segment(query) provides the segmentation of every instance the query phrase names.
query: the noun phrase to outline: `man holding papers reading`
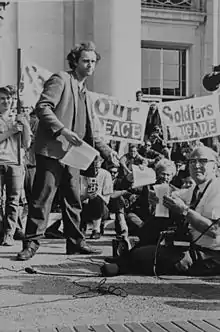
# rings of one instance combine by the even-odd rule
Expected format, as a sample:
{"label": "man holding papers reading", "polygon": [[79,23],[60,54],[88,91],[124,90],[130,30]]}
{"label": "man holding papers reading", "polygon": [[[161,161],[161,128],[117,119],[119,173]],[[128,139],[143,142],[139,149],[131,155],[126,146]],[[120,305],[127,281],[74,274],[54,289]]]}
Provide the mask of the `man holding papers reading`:
{"label": "man holding papers reading", "polygon": [[189,247],[182,247],[175,244],[165,245],[158,246],[154,244],[140,246],[132,249],[124,262],[119,259],[116,265],[109,264],[102,268],[103,274],[110,275],[122,273],[136,272],[141,274],[150,275],[154,272],[162,274],[211,275],[220,274],[220,179],[216,177],[217,163],[217,154],[211,149],[205,146],[200,146],[194,148],[189,157],[188,161],[190,174],[195,183],[188,189],[180,191],[175,191],[170,195],[164,195],[163,200],[163,205],[174,213],[188,225],[191,238]]}
{"label": "man holding papers reading", "polygon": [[[66,254],[88,254],[101,253],[89,246],[85,241],[84,236],[80,230],[80,219],[81,205],[79,187],[79,182],[80,170],[64,164],[61,161],[70,146],[80,146],[83,141],[97,149],[103,158],[108,159],[112,162],[117,164],[117,153],[109,148],[99,136],[98,126],[99,122],[95,114],[93,104],[89,92],[85,86],[86,79],[93,74],[96,64],[100,59],[100,55],[96,52],[95,45],[91,42],[78,44],[68,55],[67,58],[71,70],[67,72],[62,71],[51,76],[44,86],[44,89],[36,106],[36,113],[39,119],[39,125],[36,137],[36,174],[33,189],[32,200],[27,220],[26,235],[23,245],[23,249],[17,256],[17,260],[27,260],[34,256],[39,246],[39,239],[43,237],[46,229],[52,202],[56,192],[59,186],[61,194],[61,199],[62,215],[64,226],[64,234],[66,238]],[[93,169],[91,165],[88,170],[87,176],[93,176]]]}

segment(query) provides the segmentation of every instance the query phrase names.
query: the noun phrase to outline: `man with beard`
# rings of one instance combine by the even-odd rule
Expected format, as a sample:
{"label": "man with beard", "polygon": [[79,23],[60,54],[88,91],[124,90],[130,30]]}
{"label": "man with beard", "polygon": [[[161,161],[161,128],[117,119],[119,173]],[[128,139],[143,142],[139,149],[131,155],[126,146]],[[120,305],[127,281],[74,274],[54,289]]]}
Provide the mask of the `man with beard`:
{"label": "man with beard", "polygon": [[[113,163],[117,163],[117,153],[109,148],[103,141],[99,135],[98,120],[96,116],[93,103],[90,94],[85,85],[87,78],[93,74],[97,63],[100,59],[100,55],[97,52],[95,46],[92,42],[77,44],[74,49],[70,51],[67,57],[71,71],[66,72],[62,71],[51,76],[44,86],[44,89],[38,102],[35,111],[39,119],[39,123],[35,141],[36,163],[36,173],[32,193],[32,197],[27,220],[25,239],[23,242],[23,249],[17,256],[17,260],[27,260],[34,256],[40,244],[39,239],[43,237],[45,232],[52,203],[58,187],[60,191],[62,215],[64,227],[64,235],[66,238],[66,254],[95,254],[100,253],[92,248],[86,243],[84,235],[80,230],[80,218],[81,206],[79,184],[80,171],[72,167],[63,164],[59,161],[66,153],[70,145],[76,146],[80,146],[84,141],[96,148],[100,153],[102,157],[112,160]],[[94,176],[91,166],[86,176]]]}

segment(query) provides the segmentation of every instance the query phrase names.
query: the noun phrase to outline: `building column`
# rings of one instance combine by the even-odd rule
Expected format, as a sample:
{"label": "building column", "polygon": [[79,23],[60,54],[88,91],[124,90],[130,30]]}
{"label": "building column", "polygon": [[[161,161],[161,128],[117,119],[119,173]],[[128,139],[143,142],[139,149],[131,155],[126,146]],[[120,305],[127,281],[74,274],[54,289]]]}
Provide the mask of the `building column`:
{"label": "building column", "polygon": [[16,61],[17,57],[16,53],[17,45],[17,3],[11,3],[6,8],[4,14],[3,12],[4,18],[1,23],[0,28],[0,86],[10,84],[16,84],[17,69],[17,65]]}
{"label": "building column", "polygon": [[135,100],[135,94],[137,90],[141,88],[141,0],[94,0],[93,21],[94,27],[93,31],[94,35],[93,38],[98,50],[101,54],[102,58],[97,67],[94,79],[94,91],[114,96],[126,100]]}

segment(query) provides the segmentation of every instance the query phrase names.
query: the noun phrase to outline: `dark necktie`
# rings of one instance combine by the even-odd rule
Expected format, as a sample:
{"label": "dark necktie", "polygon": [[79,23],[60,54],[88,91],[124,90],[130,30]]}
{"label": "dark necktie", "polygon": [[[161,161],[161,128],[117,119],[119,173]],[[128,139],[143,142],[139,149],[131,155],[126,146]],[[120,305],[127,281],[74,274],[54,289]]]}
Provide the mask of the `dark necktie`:
{"label": "dark necktie", "polygon": [[197,184],[196,187],[195,187],[193,192],[192,197],[190,204],[190,208],[194,210],[195,209],[197,205],[200,200],[202,194],[199,190],[199,186]]}

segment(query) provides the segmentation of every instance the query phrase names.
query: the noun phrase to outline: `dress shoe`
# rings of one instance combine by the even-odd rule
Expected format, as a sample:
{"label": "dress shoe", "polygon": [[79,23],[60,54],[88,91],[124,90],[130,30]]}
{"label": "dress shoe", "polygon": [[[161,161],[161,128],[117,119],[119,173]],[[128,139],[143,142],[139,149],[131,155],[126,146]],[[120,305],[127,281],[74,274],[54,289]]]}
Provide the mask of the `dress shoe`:
{"label": "dress shoe", "polygon": [[97,249],[95,249],[88,245],[85,241],[81,241],[81,242],[75,245],[74,245],[67,240],[66,249],[66,253],[67,255],[78,254],[82,254],[86,255],[93,254],[97,254],[97,255],[102,253],[102,251]]}
{"label": "dress shoe", "polygon": [[94,230],[93,230],[90,236],[90,239],[100,239],[100,235],[101,237],[100,233]]}
{"label": "dress shoe", "polygon": [[32,258],[35,254],[37,250],[38,249],[34,249],[30,247],[28,247],[24,249],[19,253],[18,252],[17,259],[17,260],[22,261],[28,260]]}

